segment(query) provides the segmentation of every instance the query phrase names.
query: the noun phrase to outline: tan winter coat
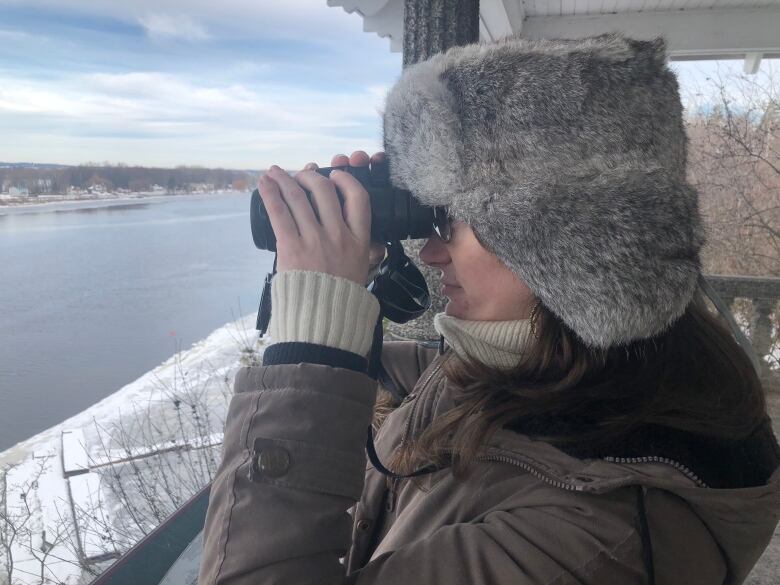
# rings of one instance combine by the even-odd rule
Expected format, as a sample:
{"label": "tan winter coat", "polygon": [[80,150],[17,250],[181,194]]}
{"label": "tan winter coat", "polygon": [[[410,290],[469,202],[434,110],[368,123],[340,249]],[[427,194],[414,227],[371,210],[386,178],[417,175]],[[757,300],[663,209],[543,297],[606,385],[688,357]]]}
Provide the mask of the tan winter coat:
{"label": "tan winter coat", "polygon": [[[199,585],[320,585],[511,584],[515,585],[614,584],[740,584],[768,544],[780,516],[780,472],[775,468],[765,485],[736,489],[708,489],[691,471],[670,461],[622,462],[574,458],[548,444],[509,430],[499,431],[468,480],[456,481],[447,469],[422,477],[420,490],[410,479],[390,482],[366,461],[365,444],[378,384],[354,365],[331,366],[334,349],[317,365],[317,358],[271,355],[269,347],[263,366],[244,368],[238,375],[225,431],[223,461],[212,488],[205,530]],[[393,382],[408,398],[387,417],[375,440],[380,461],[389,462],[394,449],[452,406],[452,393],[440,367],[455,354],[449,349],[442,354],[411,342],[385,342],[382,361]],[[302,344],[282,344],[301,352]]]}

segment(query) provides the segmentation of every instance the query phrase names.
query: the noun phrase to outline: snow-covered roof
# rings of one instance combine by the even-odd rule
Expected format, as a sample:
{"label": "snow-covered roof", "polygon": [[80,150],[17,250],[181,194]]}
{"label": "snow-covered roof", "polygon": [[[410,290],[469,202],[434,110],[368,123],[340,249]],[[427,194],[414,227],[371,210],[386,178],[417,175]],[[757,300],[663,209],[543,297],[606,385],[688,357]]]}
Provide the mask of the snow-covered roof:
{"label": "snow-covered roof", "polygon": [[[510,35],[532,38],[576,38],[618,30],[635,38],[648,39],[661,35],[666,37],[670,58],[675,60],[740,58],[745,60],[745,71],[751,73],[756,71],[762,57],[780,58],[780,0],[480,0],[480,39],[494,40]],[[357,12],[364,18],[364,30],[390,39],[391,51],[402,51],[404,0],[327,0],[328,6],[341,7],[349,13]]]}

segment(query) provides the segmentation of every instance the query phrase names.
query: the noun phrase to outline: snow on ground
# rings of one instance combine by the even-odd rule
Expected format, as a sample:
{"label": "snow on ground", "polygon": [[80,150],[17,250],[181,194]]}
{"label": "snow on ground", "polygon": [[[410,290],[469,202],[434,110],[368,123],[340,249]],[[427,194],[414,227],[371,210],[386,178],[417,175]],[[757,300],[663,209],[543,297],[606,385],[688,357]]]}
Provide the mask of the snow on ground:
{"label": "snow on ground", "polygon": [[207,337],[86,410],[0,454],[0,499],[0,511],[9,521],[0,523],[0,583],[4,580],[10,562],[2,547],[5,543],[13,556],[13,583],[41,583],[42,577],[70,585],[91,581],[88,569],[98,572],[211,480],[218,463],[224,420],[237,368],[259,358],[268,339],[258,340],[252,314],[213,332]]}
{"label": "snow on ground", "polygon": [[265,345],[266,337],[255,346],[254,313],[217,329],[205,339],[194,344],[191,348],[173,356],[156,368],[78,414],[0,453],[0,465],[16,461],[29,455],[36,450],[46,451],[52,444],[60,442],[60,434],[63,430],[86,429],[93,426],[93,421],[112,420],[119,413],[133,411],[137,405],[144,405],[153,400],[162,400],[166,391],[160,385],[167,383],[172,387],[180,385],[181,372],[203,370],[204,366],[226,374],[238,367],[243,347],[261,348]]}
{"label": "snow on ground", "polygon": [[89,470],[89,456],[84,446],[86,445],[83,430],[79,428],[73,428],[75,429],[63,430],[61,434],[62,466],[64,475],[70,475]]}

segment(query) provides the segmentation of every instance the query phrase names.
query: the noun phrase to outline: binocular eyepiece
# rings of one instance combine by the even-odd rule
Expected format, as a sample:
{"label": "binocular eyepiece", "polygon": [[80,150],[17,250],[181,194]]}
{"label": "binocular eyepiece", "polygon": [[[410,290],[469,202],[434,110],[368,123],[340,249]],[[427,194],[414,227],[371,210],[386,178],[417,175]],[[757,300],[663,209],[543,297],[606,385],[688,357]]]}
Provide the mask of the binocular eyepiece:
{"label": "binocular eyepiece", "polygon": [[[385,165],[371,172],[368,167],[358,167],[345,166],[323,168],[315,170],[326,178],[334,168],[348,172],[358,180],[369,194],[371,207],[371,240],[382,243],[408,239],[428,238],[434,232],[434,209],[420,204],[408,191],[395,188],[390,183]],[[276,251],[276,238],[258,189],[254,189],[251,199],[250,215],[252,236],[256,247],[262,250]],[[306,190],[307,197],[311,202],[311,193]]]}

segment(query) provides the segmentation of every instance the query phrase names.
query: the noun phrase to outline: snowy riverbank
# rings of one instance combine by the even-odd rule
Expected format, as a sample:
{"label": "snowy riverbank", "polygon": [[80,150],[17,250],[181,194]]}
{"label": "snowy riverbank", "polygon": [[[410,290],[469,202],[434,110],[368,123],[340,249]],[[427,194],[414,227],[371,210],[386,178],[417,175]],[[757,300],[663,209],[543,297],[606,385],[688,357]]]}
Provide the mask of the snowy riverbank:
{"label": "snowy riverbank", "polygon": [[0,216],[22,213],[34,213],[58,211],[66,211],[82,209],[92,209],[128,205],[136,205],[167,201],[172,199],[187,198],[197,199],[210,197],[216,195],[248,195],[249,192],[226,190],[214,190],[209,192],[197,193],[177,193],[171,194],[156,192],[140,192],[125,194],[104,194],[97,196],[70,198],[63,196],[53,196],[34,198],[13,198],[0,194]]}
{"label": "snowy riverbank", "polygon": [[[253,314],[215,330],[211,335],[79,414],[0,453],[0,488],[8,521],[0,524],[0,553],[13,557],[13,583],[39,583],[42,572],[58,582],[74,585],[103,568],[210,480],[218,462],[221,435],[235,371],[243,364],[258,359],[268,339],[257,340]],[[0,567],[8,571],[9,556],[0,561]]]}

